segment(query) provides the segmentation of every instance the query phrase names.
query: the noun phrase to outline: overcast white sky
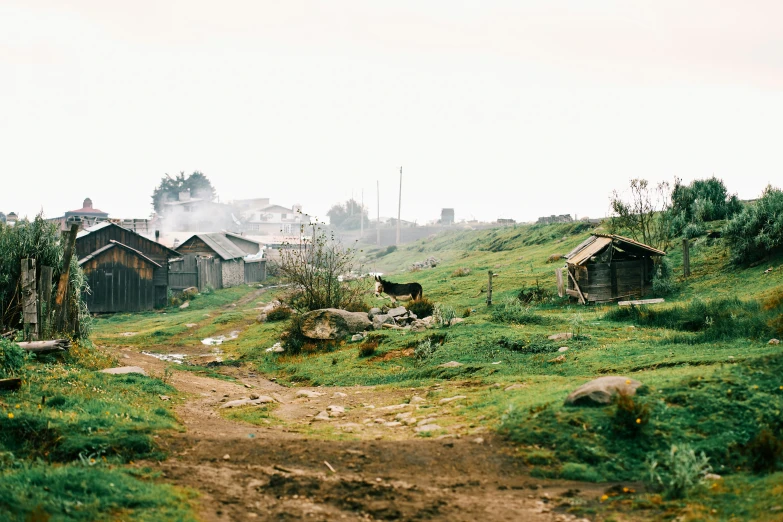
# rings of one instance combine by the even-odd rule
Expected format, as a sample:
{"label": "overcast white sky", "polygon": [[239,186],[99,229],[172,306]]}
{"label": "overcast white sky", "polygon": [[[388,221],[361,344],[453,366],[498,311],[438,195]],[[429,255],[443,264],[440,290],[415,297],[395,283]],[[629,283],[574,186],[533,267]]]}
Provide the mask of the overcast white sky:
{"label": "overcast white sky", "polygon": [[165,173],[202,171],[213,181],[221,200],[268,196],[276,204],[302,203],[305,211],[323,217],[333,203],[363,194],[371,216],[376,214],[376,179],[381,183],[380,215],[396,215],[399,167],[403,166],[403,219],[425,221],[438,218],[442,207],[455,207],[457,218],[532,220],[546,214],[605,215],[611,189],[625,187],[631,177],[689,180],[717,175],[742,198],[757,197],[767,183],[780,185],[783,168],[783,3],[779,1],[474,1],[209,1],[1,0],[0,11],[0,211],[54,217],[80,206],[85,196],[113,217],[148,217],[152,191]]}

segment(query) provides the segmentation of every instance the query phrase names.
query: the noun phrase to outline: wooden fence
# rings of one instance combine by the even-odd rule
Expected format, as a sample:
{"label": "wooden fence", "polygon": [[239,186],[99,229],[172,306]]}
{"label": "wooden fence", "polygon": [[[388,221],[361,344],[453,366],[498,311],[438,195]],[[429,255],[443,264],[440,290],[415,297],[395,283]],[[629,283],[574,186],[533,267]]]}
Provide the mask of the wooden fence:
{"label": "wooden fence", "polygon": [[266,260],[258,260],[256,261],[245,261],[244,266],[245,276],[244,283],[249,284],[266,280]]}

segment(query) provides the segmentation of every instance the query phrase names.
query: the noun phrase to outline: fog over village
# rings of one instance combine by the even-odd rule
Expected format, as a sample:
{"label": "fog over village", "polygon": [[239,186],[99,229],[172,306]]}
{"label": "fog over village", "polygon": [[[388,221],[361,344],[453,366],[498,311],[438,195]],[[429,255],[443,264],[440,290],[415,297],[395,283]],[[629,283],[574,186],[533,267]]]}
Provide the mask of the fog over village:
{"label": "fog over village", "polygon": [[0,520],[210,522],[302,520],[491,522],[783,521],[783,110],[783,2],[638,0],[334,1],[74,0],[1,0],[0,5]]}

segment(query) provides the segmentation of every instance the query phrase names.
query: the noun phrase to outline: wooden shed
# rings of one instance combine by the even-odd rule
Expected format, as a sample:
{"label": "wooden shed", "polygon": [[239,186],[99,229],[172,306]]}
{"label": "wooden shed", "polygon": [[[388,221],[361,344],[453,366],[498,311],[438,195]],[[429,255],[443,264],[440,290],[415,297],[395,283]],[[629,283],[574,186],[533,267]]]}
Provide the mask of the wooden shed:
{"label": "wooden shed", "polygon": [[220,262],[220,281],[214,288],[226,288],[240,285],[245,283],[245,276],[244,259],[246,252],[227,238],[224,233],[203,233],[193,235],[177,247],[177,251],[182,255],[193,255],[212,258]]}
{"label": "wooden shed", "polygon": [[89,311],[94,313],[111,312],[134,312],[152,310],[155,306],[156,291],[155,276],[156,271],[163,267],[139,251],[111,239],[106,246],[100,248],[79,260],[78,264],[84,270],[90,290],[86,295],[86,303]]}
{"label": "wooden shed", "polygon": [[654,267],[653,257],[667,255],[663,251],[622,236],[605,234],[593,234],[565,256],[568,282],[566,294],[577,299],[582,303],[591,302],[602,302],[643,297],[651,290]]}
{"label": "wooden shed", "polygon": [[[156,264],[153,269],[153,280],[154,292],[153,301],[155,307],[163,307],[167,304],[168,296],[168,261],[179,256],[177,252],[165,246],[139,234],[111,222],[102,222],[80,232],[77,237],[75,250],[77,257],[81,260],[114,243],[118,243],[139,253]],[[88,265],[85,270],[87,277],[92,265]],[[103,310],[107,312],[126,311],[125,310]],[[98,311],[90,308],[90,311]]]}

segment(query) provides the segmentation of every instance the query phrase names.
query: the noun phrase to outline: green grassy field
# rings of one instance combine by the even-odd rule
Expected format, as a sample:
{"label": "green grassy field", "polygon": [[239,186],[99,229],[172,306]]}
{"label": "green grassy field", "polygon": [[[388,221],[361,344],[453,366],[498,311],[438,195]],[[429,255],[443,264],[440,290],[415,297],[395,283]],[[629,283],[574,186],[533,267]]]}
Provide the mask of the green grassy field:
{"label": "green grassy field", "polygon": [[[364,270],[382,271],[394,282],[421,282],[425,297],[465,320],[459,324],[419,333],[390,330],[373,334],[374,350],[362,357],[359,343],[341,343],[291,356],[264,351],[279,340],[286,322],[257,323],[255,307],[276,297],[275,290],[265,293],[245,307],[230,308],[231,302],[249,295],[253,288],[231,289],[196,298],[188,308],[157,313],[115,316],[96,321],[95,340],[105,346],[142,346],[149,351],[171,351],[184,346],[196,346],[205,337],[241,331],[239,336],[220,345],[226,356],[284,383],[314,385],[375,385],[406,387],[439,385],[444,396],[457,389],[469,397],[461,414],[511,440],[536,475],[594,481],[615,480],[638,482],[644,478],[647,458],[662,458],[672,445],[685,444],[706,455],[714,472],[728,477],[721,487],[780,495],[774,479],[783,480],[779,456],[771,458],[777,464],[760,472],[753,452],[775,452],[783,433],[783,349],[768,340],[783,335],[783,258],[777,257],[752,268],[738,269],[729,264],[727,251],[718,239],[697,238],[691,248],[691,278],[681,278],[682,253],[676,245],[667,256],[675,275],[675,290],[663,304],[620,311],[616,305],[581,306],[557,297],[554,271],[563,261],[548,262],[550,256],[564,254],[584,240],[592,229],[580,224],[505,227],[491,230],[447,232],[391,251],[364,245],[360,254]],[[634,500],[644,510],[648,499],[656,509],[692,510],[716,519],[743,518],[774,519],[773,513],[750,501],[739,508],[714,491],[695,488],[685,502],[664,493]],[[564,397],[580,385],[600,375],[623,375],[642,381],[644,389],[626,411],[616,406],[589,409],[564,407]],[[405,355],[430,338],[433,349],[426,359]],[[521,305],[517,296],[532,289],[545,296],[535,304]],[[439,260],[434,268],[411,271],[409,266],[432,256]],[[493,271],[493,306],[486,305],[487,272]],[[620,510],[634,503],[612,496],[605,505]],[[566,332],[574,334],[572,340],[550,341],[548,335]],[[449,360],[463,363],[455,368],[438,367]],[[368,293],[367,306],[382,304]],[[764,430],[773,435],[771,442],[760,435]]]}

